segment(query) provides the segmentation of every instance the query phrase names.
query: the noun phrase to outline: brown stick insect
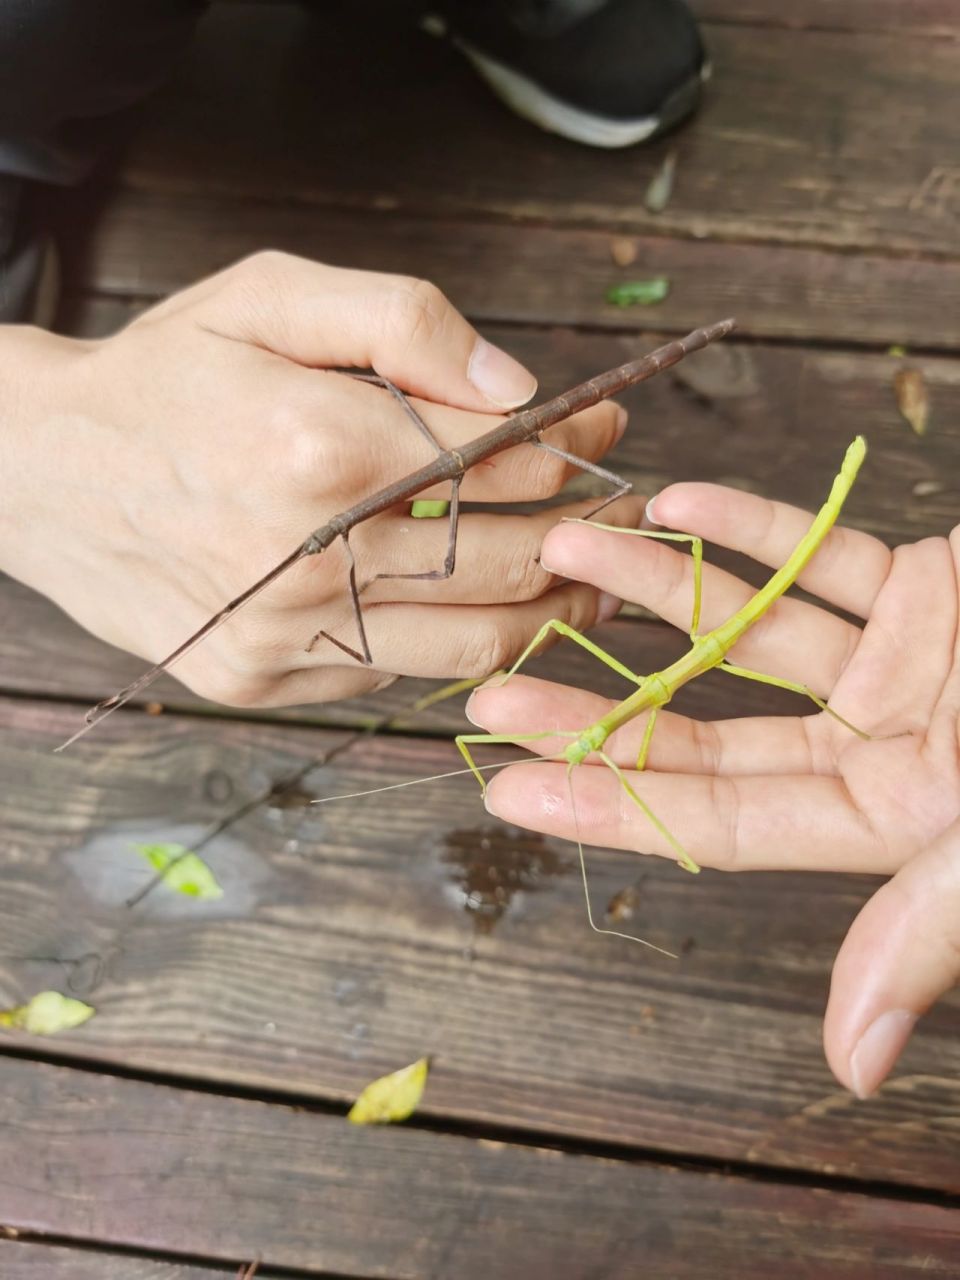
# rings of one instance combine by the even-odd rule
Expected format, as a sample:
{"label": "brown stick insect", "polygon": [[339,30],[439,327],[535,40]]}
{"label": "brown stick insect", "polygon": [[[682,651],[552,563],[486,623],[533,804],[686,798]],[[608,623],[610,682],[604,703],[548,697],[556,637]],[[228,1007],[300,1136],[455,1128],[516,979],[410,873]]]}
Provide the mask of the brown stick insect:
{"label": "brown stick insect", "polygon": [[[313,531],[292,552],[218,612],[171,653],[117,693],[95,705],[86,715],[83,726],[56,750],[65,749],[119,707],[148,687],[154,680],[303,558],[321,553],[339,539],[342,543],[348,559],[350,589],[359,645],[356,649],[322,631],[311,642],[323,637],[366,666],[373,663],[362,616],[360,594],[375,581],[389,577],[442,581],[453,574],[456,558],[460,484],[466,471],[505,449],[527,443],[551,453],[611,484],[612,490],[589,515],[593,516],[630,490],[632,484],[609,470],[541,441],[540,434],[568,417],[651,377],[712,342],[730,334],[736,321],[726,318],[669,343],[640,358],[600,374],[539,406],[522,410],[458,450],[442,450],[430,430],[399,388],[375,374],[355,373],[349,375],[382,387],[395,397],[409,418],[438,454],[432,462],[373,493]],[[443,482],[450,481],[448,548],[441,568],[416,574],[380,574],[358,587],[348,535],[357,525]]]}

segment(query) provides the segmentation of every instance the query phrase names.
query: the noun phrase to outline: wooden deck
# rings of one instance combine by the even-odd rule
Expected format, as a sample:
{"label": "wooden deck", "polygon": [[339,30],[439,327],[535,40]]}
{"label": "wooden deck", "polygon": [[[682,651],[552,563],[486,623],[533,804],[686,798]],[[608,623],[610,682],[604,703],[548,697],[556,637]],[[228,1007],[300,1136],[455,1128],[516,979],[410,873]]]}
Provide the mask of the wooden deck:
{"label": "wooden deck", "polygon": [[[169,679],[153,691],[166,713],[120,712],[66,756],[50,755],[88,704],[125,683],[142,665],[91,639],[26,588],[0,580],[0,995],[5,1006],[52,986],[96,1004],[92,1022],[57,1039],[0,1038],[0,1275],[5,1280],[215,1280],[259,1256],[262,1276],[408,1280],[611,1280],[649,1274],[671,1280],[880,1280],[909,1275],[960,1277],[960,1000],[948,1000],[928,1017],[881,1095],[861,1104],[838,1088],[823,1062],[819,1029],[833,953],[874,882],[868,877],[703,874],[695,883],[664,862],[591,854],[594,900],[639,884],[636,931],[681,950],[678,962],[589,933],[572,849],[490,821],[463,778],[369,805],[308,808],[308,797],[457,767],[450,742],[461,708],[446,703],[391,732],[347,740],[371,716],[399,710],[423,690],[413,681],[362,702],[239,715],[206,706]],[[849,437],[864,430],[872,451],[845,518],[894,541],[944,532],[960,518],[960,18],[952,0],[698,1],[716,69],[702,115],[652,148],[601,155],[550,138],[510,118],[449,51],[407,25],[400,7],[384,5],[380,26],[348,3],[312,13],[293,3],[215,3],[179,80],[153,102],[113,189],[86,222],[87,199],[74,202],[63,325],[75,333],[105,334],[155,298],[260,246],[431,277],[489,334],[533,367],[550,393],[700,322],[735,313],[740,336],[631,394],[632,424],[613,462],[647,493],[672,478],[713,478],[807,505],[818,502]],[[142,879],[124,854],[132,838],[197,840],[220,826],[204,851],[227,893],[212,905],[154,892],[132,911],[123,904]],[[428,1053],[434,1065],[421,1111],[404,1127],[363,1131],[344,1123],[345,1106],[369,1079]],[[907,346],[931,389],[930,434],[917,439],[895,409],[891,344]],[[627,616],[604,628],[604,641],[642,669],[676,652],[677,636],[651,620]],[[683,697],[692,713],[734,715],[786,704],[757,687],[704,680]],[[603,302],[609,284],[654,273],[671,277],[672,293],[655,311],[617,311]],[[644,209],[644,190],[669,149],[677,152],[676,190],[662,214]],[[604,674],[562,647],[543,660],[543,671],[606,689]],[[611,259],[611,237],[632,236],[638,260],[625,271]]]}

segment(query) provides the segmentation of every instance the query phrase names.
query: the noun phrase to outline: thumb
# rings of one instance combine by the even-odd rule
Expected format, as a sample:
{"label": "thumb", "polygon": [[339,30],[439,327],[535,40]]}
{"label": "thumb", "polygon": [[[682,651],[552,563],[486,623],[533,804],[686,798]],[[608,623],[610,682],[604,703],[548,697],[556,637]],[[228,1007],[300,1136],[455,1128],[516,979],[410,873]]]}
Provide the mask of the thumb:
{"label": "thumb", "polygon": [[372,368],[407,392],[438,402],[479,411],[510,411],[531,398],[538,384],[532,374],[505,352],[484,340],[433,283],[408,277],[337,268],[269,250],[242,261],[226,273],[226,288],[205,297],[215,314],[214,326],[227,336],[253,343],[306,366]]}
{"label": "thumb", "polygon": [[862,1099],[873,1093],[886,1077],[910,1037],[917,1018],[960,979],[960,824],[959,820],[946,829],[930,847],[907,863],[865,906],[848,932],[834,966],[824,1028],[824,1043],[828,1061],[836,1077]]}

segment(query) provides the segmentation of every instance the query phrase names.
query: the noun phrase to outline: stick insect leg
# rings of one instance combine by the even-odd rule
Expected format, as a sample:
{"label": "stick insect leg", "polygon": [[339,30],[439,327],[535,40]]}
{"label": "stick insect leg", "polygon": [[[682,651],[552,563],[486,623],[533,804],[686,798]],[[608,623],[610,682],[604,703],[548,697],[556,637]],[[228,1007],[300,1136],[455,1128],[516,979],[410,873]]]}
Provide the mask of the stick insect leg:
{"label": "stick insect leg", "polygon": [[583,519],[588,520],[612,503],[632,490],[632,482],[625,480],[616,474],[596,464],[540,440],[531,440],[532,445],[556,456],[584,471],[597,476],[613,485],[615,489],[599,505],[591,510]]}
{"label": "stick insect leg", "polygon": [[685,870],[695,873],[700,872],[700,867],[666,826],[654,813],[648,804],[641,798],[628,781],[623,771],[604,751],[597,752],[600,758],[614,773],[632,802],[641,810],[655,828],[667,841],[677,854],[679,863]]}
{"label": "stick insect leg", "polygon": [[655,706],[650,710],[635,768],[639,772],[645,769],[659,708]]}
{"label": "stick insect leg", "polygon": [[[439,569],[414,573],[378,573],[358,587],[356,580],[355,562],[345,534],[342,539],[349,558],[349,580],[354,616],[361,647],[361,653],[322,630],[317,632],[306,647],[308,653],[320,638],[326,639],[363,665],[372,666],[372,659],[363,623],[359,596],[377,581],[388,579],[423,580],[445,580],[452,576],[455,567],[459,517],[459,492],[462,476],[452,479],[448,520],[448,544],[443,566]],[[391,381],[378,375],[353,373],[354,378],[385,389],[400,405],[407,416],[439,455],[443,449],[422,417],[410,403],[405,394]]]}
{"label": "stick insect leg", "polygon": [[702,538],[694,535],[661,531],[632,529],[596,523],[588,519],[578,519],[568,521],[574,523],[588,523],[592,527],[614,532],[666,541],[690,544],[693,563],[693,608],[689,636],[692,641],[697,639],[701,613],[703,548]]}
{"label": "stick insect leg", "polygon": [[873,740],[873,735],[857,727],[833,710],[828,704],[805,685],[746,669],[724,661],[718,664],[718,669],[733,675],[787,690],[809,698],[822,710],[860,738],[867,741]]}
{"label": "stick insect leg", "polygon": [[492,745],[534,742],[548,738],[577,738],[578,732],[551,730],[547,731],[522,734],[504,734],[494,735],[483,733],[458,735],[455,739],[456,746],[479,783],[483,794],[486,790],[486,783],[479,770],[469,749],[469,745],[487,744]]}
{"label": "stick insect leg", "polygon": [[372,666],[372,657],[365,630],[356,582],[356,566],[353,554],[349,545],[348,534],[344,533],[341,538],[348,561],[348,577],[355,622],[361,645],[361,651],[356,650],[323,629],[314,634],[306,648],[307,653],[311,651],[318,640],[324,638],[363,665]]}
{"label": "stick insect leg", "polygon": [[582,634],[560,619],[551,619],[543,625],[513,665],[502,677],[501,684],[511,677],[539,646],[551,631],[572,640],[585,649],[602,662],[633,683],[640,684],[644,678],[631,671],[624,665]]}

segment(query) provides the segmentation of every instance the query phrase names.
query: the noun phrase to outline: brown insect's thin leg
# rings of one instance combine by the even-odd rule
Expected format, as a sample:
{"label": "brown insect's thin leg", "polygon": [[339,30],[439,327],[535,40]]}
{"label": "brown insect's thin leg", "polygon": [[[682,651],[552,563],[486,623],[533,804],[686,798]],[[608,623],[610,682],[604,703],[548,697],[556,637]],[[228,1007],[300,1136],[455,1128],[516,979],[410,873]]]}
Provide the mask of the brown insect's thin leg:
{"label": "brown insect's thin leg", "polygon": [[554,455],[589,473],[600,477],[614,486],[614,491],[582,519],[590,519],[616,500],[630,492],[633,486],[631,482],[600,466],[540,440],[531,440],[529,443]]}
{"label": "brown insect's thin leg", "polygon": [[[451,480],[448,545],[442,569],[411,573],[378,573],[357,588],[355,562],[344,534],[343,539],[349,558],[349,579],[355,619],[362,646],[363,655],[323,630],[316,632],[306,649],[309,653],[320,638],[328,640],[344,652],[366,665],[372,665],[372,659],[363,624],[359,596],[377,581],[394,579],[436,581],[448,579],[454,573],[459,519],[459,492],[462,475]],[[443,449],[422,417],[410,403],[405,394],[389,380],[373,374],[352,374],[359,380],[384,388],[397,400],[413,423],[439,454]]]}
{"label": "brown insect's thin leg", "polygon": [[372,657],[363,622],[356,579],[356,563],[349,542],[349,536],[346,532],[341,535],[341,540],[348,559],[348,578],[355,621],[361,645],[362,652],[356,650],[322,629],[315,633],[307,646],[306,652],[310,652],[318,640],[324,638],[363,665],[372,667]]}

